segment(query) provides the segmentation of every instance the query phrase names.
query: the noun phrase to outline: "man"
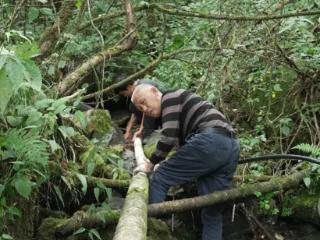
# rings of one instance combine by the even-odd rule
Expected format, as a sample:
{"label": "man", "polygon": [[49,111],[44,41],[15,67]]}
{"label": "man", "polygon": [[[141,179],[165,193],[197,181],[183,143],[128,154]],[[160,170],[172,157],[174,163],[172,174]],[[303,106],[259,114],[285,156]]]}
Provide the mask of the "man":
{"label": "man", "polygon": [[[152,131],[159,128],[161,124],[161,118],[155,118],[148,116],[144,116],[131,102],[129,105],[129,110],[131,114],[130,118],[127,124],[126,129],[124,136],[125,140],[128,141],[132,140],[132,131],[133,127],[140,123],[140,129],[134,134],[141,137],[146,137],[150,135]],[[151,80],[146,79],[142,79],[134,82],[133,81],[123,84],[114,90],[116,93],[126,97],[131,97],[134,90],[136,86],[143,83],[152,85],[156,87],[161,91],[165,91],[165,87]],[[120,81],[124,79],[124,76],[121,75],[116,81]]]}
{"label": "man", "polygon": [[[213,105],[203,99],[199,96],[184,90],[179,90],[163,93],[153,86],[145,84],[141,84],[135,88],[131,99],[138,109],[149,116],[162,118],[162,128],[161,137],[157,145],[157,149],[147,163],[142,166],[138,166],[136,170],[151,173],[154,165],[165,159],[168,153],[175,144],[179,146],[177,152],[166,161],[162,162],[154,172],[151,180],[149,202],[152,203],[157,203],[165,200],[168,189],[172,186],[180,185],[192,180],[197,179],[199,195],[204,195],[216,191],[224,190],[229,187],[239,159],[239,143],[234,137],[234,130],[221,112],[215,109]],[[222,211],[216,207],[212,206],[203,208],[201,215],[203,225],[202,234],[202,240],[218,240],[222,239]]]}

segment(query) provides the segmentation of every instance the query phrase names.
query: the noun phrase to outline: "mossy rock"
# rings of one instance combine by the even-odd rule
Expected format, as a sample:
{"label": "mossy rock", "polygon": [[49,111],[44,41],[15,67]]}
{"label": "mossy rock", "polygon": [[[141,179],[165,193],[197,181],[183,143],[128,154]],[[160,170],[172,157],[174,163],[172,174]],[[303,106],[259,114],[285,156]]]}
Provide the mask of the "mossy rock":
{"label": "mossy rock", "polygon": [[80,151],[84,151],[89,148],[93,146],[93,145],[87,137],[82,134],[78,132],[77,131],[73,137],[72,135],[72,140]]}
{"label": "mossy rock", "polygon": [[100,109],[94,109],[86,112],[87,120],[88,124],[87,125],[86,132],[91,135],[92,134],[97,137],[100,137],[112,132],[113,131],[112,122],[111,116],[108,110]]}
{"label": "mossy rock", "polygon": [[[149,159],[156,150],[157,143],[159,140],[161,136],[161,133],[158,131],[154,131],[146,141],[146,143],[143,148],[144,150],[145,156]],[[167,159],[171,157],[176,151],[174,149],[170,151],[166,158]]]}
{"label": "mossy rock", "polygon": [[160,132],[154,131],[156,132],[153,132],[147,140],[147,141],[143,148],[144,150],[145,156],[148,158],[150,158],[153,153],[155,152],[157,143],[159,141],[160,137]]}

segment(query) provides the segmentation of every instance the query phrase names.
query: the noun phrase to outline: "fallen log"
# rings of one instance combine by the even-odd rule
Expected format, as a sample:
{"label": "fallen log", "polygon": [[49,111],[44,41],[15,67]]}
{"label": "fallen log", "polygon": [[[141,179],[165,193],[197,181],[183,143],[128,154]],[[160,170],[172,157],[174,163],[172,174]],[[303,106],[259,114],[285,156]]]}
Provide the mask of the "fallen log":
{"label": "fallen log", "polygon": [[[128,191],[118,224],[117,225],[113,240],[140,240],[146,239],[147,229],[147,210],[148,206],[149,186],[148,176],[143,172],[139,172],[133,176]],[[138,166],[145,163],[145,156],[143,151],[142,142],[140,138],[136,138],[134,141],[135,158]]]}
{"label": "fallen log", "polygon": [[[298,187],[302,180],[305,172],[299,172],[289,176],[283,177],[275,177],[267,182],[251,184],[245,184],[237,188],[221,191],[198,197],[165,202],[156,204],[152,204],[148,206],[148,217],[184,211],[199,208],[233,200],[254,196],[257,191],[265,193]],[[98,227],[102,228],[111,223],[115,223],[118,219],[115,217],[120,215],[118,211],[110,211],[114,214],[109,214],[113,216],[110,220],[105,210],[103,214],[98,212],[96,215],[90,214],[92,215],[87,214],[82,217],[82,219],[78,219],[75,224],[72,216],[64,225],[62,225],[56,229],[56,236],[63,237],[69,236],[76,230],[82,227],[86,228],[93,227]],[[99,217],[95,216],[99,214]]]}
{"label": "fallen log", "polygon": [[220,203],[242,198],[248,197],[254,195],[258,191],[262,193],[266,193],[297,187],[302,180],[305,173],[299,172],[286,177],[280,177],[274,178],[267,182],[253,184],[249,184],[243,185],[238,188],[231,189],[229,190],[216,192],[206,195],[197,197],[159,203],[149,205],[148,210],[148,216],[154,216],[167,214],[172,213],[182,212],[187,210],[200,208]]}

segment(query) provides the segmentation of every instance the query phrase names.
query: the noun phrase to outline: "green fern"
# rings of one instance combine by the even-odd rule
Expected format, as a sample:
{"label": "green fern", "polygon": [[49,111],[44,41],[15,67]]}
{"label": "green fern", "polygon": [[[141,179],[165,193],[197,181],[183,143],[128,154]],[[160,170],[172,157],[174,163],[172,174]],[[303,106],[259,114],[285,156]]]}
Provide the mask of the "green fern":
{"label": "green fern", "polygon": [[300,144],[299,144],[292,148],[292,149],[296,149],[306,153],[308,153],[315,157],[320,157],[320,147],[318,146],[313,145],[306,143],[302,143]]}
{"label": "green fern", "polygon": [[4,140],[4,147],[9,151],[11,155],[16,161],[20,161],[27,165],[37,168],[46,166],[49,158],[49,154],[47,148],[47,144],[42,141],[39,134],[36,130],[17,129],[10,129],[5,133]]}

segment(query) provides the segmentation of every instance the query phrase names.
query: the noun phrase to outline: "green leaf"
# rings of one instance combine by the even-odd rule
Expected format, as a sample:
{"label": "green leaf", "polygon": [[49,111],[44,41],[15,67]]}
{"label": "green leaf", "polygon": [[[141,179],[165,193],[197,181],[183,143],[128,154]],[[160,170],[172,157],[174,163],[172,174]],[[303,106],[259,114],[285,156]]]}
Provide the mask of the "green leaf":
{"label": "green leaf", "polygon": [[29,8],[27,16],[28,16],[28,20],[31,22],[38,18],[39,16],[39,12],[38,8],[34,7],[30,7],[32,8]]}
{"label": "green leaf", "polygon": [[254,195],[259,198],[260,197],[262,196],[262,193],[258,191],[256,191],[255,190]]}
{"label": "green leaf", "polygon": [[14,220],[14,216],[21,217],[21,212],[18,208],[14,207],[10,207],[8,210],[9,215],[11,215],[11,220]]}
{"label": "green leaf", "polygon": [[23,117],[10,116],[7,116],[7,119],[6,117],[8,124],[9,122],[10,126],[16,127],[20,125],[22,123]]}
{"label": "green leaf", "polygon": [[4,184],[0,184],[0,199],[1,197],[3,192],[5,188],[5,185]]}
{"label": "green leaf", "polygon": [[9,78],[13,85],[14,91],[15,91],[20,87],[23,82],[24,74],[25,70],[24,66],[20,63],[17,62],[12,59],[9,59],[6,64],[5,67],[7,73]]}
{"label": "green leaf", "polygon": [[25,176],[17,178],[14,184],[16,191],[23,197],[27,199],[28,199],[30,194],[31,194],[32,186],[32,182]]}
{"label": "green leaf", "polygon": [[94,195],[96,199],[97,202],[99,202],[100,190],[100,188],[96,187],[94,189]]}
{"label": "green leaf", "polygon": [[97,239],[102,240],[100,236],[100,235],[96,229],[91,229],[90,231],[89,229],[89,234],[92,233]]}
{"label": "green leaf", "polygon": [[41,91],[42,79],[41,73],[39,68],[38,67],[33,61],[26,59],[23,63],[28,73],[29,74],[25,74],[26,79],[29,81],[29,86],[35,90],[39,91],[39,92]]}
{"label": "green leaf", "polygon": [[76,8],[79,9],[80,9],[80,8],[82,4],[83,0],[77,0],[76,3]]}
{"label": "green leaf", "polygon": [[55,66],[54,65],[50,65],[48,70],[48,74],[51,76],[54,76],[55,72]]}
{"label": "green leaf", "polygon": [[52,10],[49,8],[41,8],[40,11],[43,15],[52,16],[53,14]]}
{"label": "green leaf", "polygon": [[5,70],[1,68],[0,73],[0,87],[1,85],[0,92],[0,113],[3,113],[5,110],[14,91],[14,85],[10,80]]}
{"label": "green leaf", "polygon": [[279,92],[283,91],[282,90],[281,86],[279,85],[281,84],[275,84],[273,87],[274,91]]}
{"label": "green leaf", "polygon": [[66,61],[64,60],[60,60],[58,63],[58,68],[61,69],[65,67],[66,63]]}
{"label": "green leaf", "polygon": [[55,102],[53,101],[55,100],[46,98],[41,100],[36,101],[34,105],[36,109],[41,109],[49,107],[52,102]]}
{"label": "green leaf", "polygon": [[91,176],[95,168],[95,163],[91,161],[89,161],[87,165],[87,173],[90,177]]}
{"label": "green leaf", "polygon": [[1,51],[0,54],[0,70],[2,68],[7,61],[8,55],[1,55]]}
{"label": "green leaf", "polygon": [[281,126],[281,130],[284,135],[287,136],[290,134],[290,128],[286,126],[283,126],[282,128]]}
{"label": "green leaf", "polygon": [[307,188],[309,188],[311,183],[311,178],[309,177],[305,177],[304,176],[303,181]]}
{"label": "green leaf", "polygon": [[72,187],[70,183],[66,177],[62,176],[61,177],[61,178],[66,185],[68,186],[69,190],[73,189],[72,188]]}
{"label": "green leaf", "polygon": [[76,121],[78,121],[83,129],[85,129],[87,125],[87,121],[85,116],[83,112],[79,111],[76,111],[74,115]]}
{"label": "green leaf", "polygon": [[75,135],[75,132],[73,128],[71,127],[65,126],[61,126],[58,128],[61,133],[66,140],[67,137],[71,137]]}
{"label": "green leaf", "polygon": [[79,174],[76,174],[82,185],[82,190],[84,194],[86,193],[87,189],[87,181],[84,175],[77,173]]}
{"label": "green leaf", "polygon": [[13,240],[14,238],[7,234],[2,234],[1,236],[1,240],[3,239],[4,240]]}
{"label": "green leaf", "polygon": [[50,146],[51,150],[51,151],[53,154],[56,150],[61,149],[62,149],[60,145],[55,142],[57,141],[53,140],[49,140],[48,142]]}
{"label": "green leaf", "polygon": [[24,42],[24,43],[18,45],[14,47],[14,51],[16,54],[18,56],[23,59],[28,59],[39,55],[40,53],[40,51],[38,45],[35,43]]}
{"label": "green leaf", "polygon": [[72,234],[73,236],[76,235],[80,234],[86,231],[86,229],[82,227],[82,228],[79,229]]}
{"label": "green leaf", "polygon": [[59,187],[55,185],[53,185],[55,191],[57,195],[63,206],[64,206],[64,202],[61,191]]}

